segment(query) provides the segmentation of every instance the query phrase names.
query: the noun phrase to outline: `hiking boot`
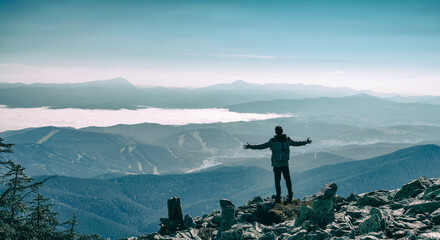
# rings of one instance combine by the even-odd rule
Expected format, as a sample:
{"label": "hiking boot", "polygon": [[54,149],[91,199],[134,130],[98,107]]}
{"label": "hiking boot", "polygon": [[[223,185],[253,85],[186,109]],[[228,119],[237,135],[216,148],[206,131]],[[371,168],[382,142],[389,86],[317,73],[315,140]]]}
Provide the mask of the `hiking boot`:
{"label": "hiking boot", "polygon": [[281,196],[276,196],[275,199],[275,203],[281,203]]}
{"label": "hiking boot", "polygon": [[291,203],[293,199],[293,194],[289,194],[287,197],[286,203]]}

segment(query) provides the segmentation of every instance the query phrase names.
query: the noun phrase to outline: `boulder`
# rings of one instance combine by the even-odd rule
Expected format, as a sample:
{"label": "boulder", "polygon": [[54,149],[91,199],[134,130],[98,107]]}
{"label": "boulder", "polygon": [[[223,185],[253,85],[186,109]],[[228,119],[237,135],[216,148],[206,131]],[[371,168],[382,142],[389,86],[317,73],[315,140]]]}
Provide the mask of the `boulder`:
{"label": "boulder", "polygon": [[347,233],[346,231],[342,230],[340,226],[339,226],[334,223],[329,227],[326,229],[329,231],[327,231],[331,236],[336,237],[341,237]]}
{"label": "boulder", "polygon": [[310,219],[312,211],[312,209],[306,205],[301,205],[299,209],[297,217],[295,221],[295,226],[301,226],[306,220]]}
{"label": "boulder", "polygon": [[316,195],[315,199],[325,199],[334,198],[334,197],[336,194],[338,187],[335,183],[332,183],[325,185]]}
{"label": "boulder", "polygon": [[335,183],[331,183],[324,186],[321,190],[316,196],[315,200],[313,202],[313,206],[311,216],[311,222],[320,226],[324,226],[330,223],[334,220],[335,201],[334,200],[336,192],[338,187]]}
{"label": "boulder", "polygon": [[275,233],[271,232],[268,232],[266,233],[262,236],[259,238],[257,239],[260,240],[277,240],[277,235]]}
{"label": "boulder", "polygon": [[436,179],[431,182],[433,183],[429,185],[425,191],[423,198],[425,200],[440,200],[440,179]]}
{"label": "boulder", "polygon": [[435,211],[440,208],[440,201],[435,201],[433,202],[426,202],[418,203],[407,206],[404,207],[405,210],[410,213],[430,213]]}
{"label": "boulder", "polygon": [[359,206],[367,206],[378,207],[389,203],[388,198],[389,193],[386,191],[380,190],[378,191],[370,192],[365,194],[361,194],[358,199],[356,203]]}
{"label": "boulder", "polygon": [[187,228],[194,228],[195,226],[195,224],[191,216],[187,214],[186,216],[185,214],[184,221],[184,227]]}
{"label": "boulder", "polygon": [[354,202],[358,200],[358,196],[353,193],[351,193],[350,196],[345,199],[345,200],[350,202]]}
{"label": "boulder", "polygon": [[372,216],[373,215],[378,215],[381,220],[382,218],[383,217],[381,212],[380,210],[376,208],[373,208],[371,209],[369,214]]}
{"label": "boulder", "polygon": [[168,219],[173,221],[174,222],[179,225],[183,225],[184,223],[182,212],[181,204],[180,202],[180,198],[176,197],[174,197],[169,199],[168,200],[167,204],[168,210]]}
{"label": "boulder", "polygon": [[307,231],[303,229],[299,231],[285,239],[288,240],[301,240],[306,239],[307,233]]}
{"label": "boulder", "polygon": [[407,233],[406,232],[402,230],[397,230],[399,231],[396,231],[392,233],[391,233],[393,238],[395,239],[402,238],[407,236]]}
{"label": "boulder", "polygon": [[225,199],[221,199],[220,202],[220,204],[222,211],[221,219],[220,224],[220,230],[222,231],[230,229],[233,224],[234,224],[235,218],[235,206],[229,200]]}
{"label": "boulder", "polygon": [[[202,240],[198,235],[198,234],[197,230],[193,229],[188,230],[184,231],[179,231],[174,233],[171,235],[169,236],[172,237],[173,239],[186,240]],[[169,238],[164,238],[164,240],[167,239]]]}
{"label": "boulder", "polygon": [[359,224],[358,228],[357,229],[360,234],[364,234],[372,232],[376,232],[383,231],[384,229],[381,223],[381,220],[377,214],[374,214]]}
{"label": "boulder", "polygon": [[164,229],[161,230],[160,233],[165,234],[169,234],[174,231],[181,229],[181,225],[178,223],[170,219],[164,218],[160,218],[160,221]]}
{"label": "boulder", "polygon": [[259,232],[250,224],[236,224],[230,229],[226,231],[225,231],[221,234],[221,238],[217,237],[217,239],[226,240],[240,240],[259,239],[263,234]]}
{"label": "boulder", "polygon": [[440,240],[440,232],[430,232],[428,233],[423,233],[418,236],[417,236],[416,240]]}
{"label": "boulder", "polygon": [[440,201],[440,189],[436,189],[438,190],[428,191],[427,190],[423,196],[423,199],[427,200],[431,200]]}
{"label": "boulder", "polygon": [[238,221],[243,222],[251,223],[259,221],[258,220],[258,219],[254,214],[250,213],[245,213],[241,215],[240,214]]}
{"label": "boulder", "polygon": [[254,213],[258,220],[256,220],[260,223],[267,225],[277,224],[285,221],[293,219],[295,217],[296,213],[291,207],[290,205],[275,204],[272,202],[264,202],[259,204],[258,204],[255,212]]}
{"label": "boulder", "polygon": [[440,209],[437,209],[437,210],[431,213],[428,217],[429,220],[433,223],[437,225],[440,225]]}
{"label": "boulder", "polygon": [[264,201],[260,196],[256,196],[258,197],[255,197],[251,199],[246,202],[245,206],[254,205],[261,203]]}
{"label": "boulder", "polygon": [[330,235],[326,232],[319,228],[314,231],[308,233],[307,236],[307,240],[322,240],[329,239],[330,237]]}
{"label": "boulder", "polygon": [[310,221],[311,224],[316,224],[322,227],[332,222],[335,217],[334,213],[335,209],[335,203],[334,199],[338,187],[335,183],[331,183],[324,186],[319,193],[316,194],[313,201],[313,207],[311,208],[305,205],[301,205],[299,209],[297,217],[295,221],[295,226],[300,226],[306,221]]}
{"label": "boulder", "polygon": [[355,206],[348,206],[345,211],[347,215],[354,219],[359,219],[364,217],[368,212],[366,210],[360,209]]}
{"label": "boulder", "polygon": [[402,188],[395,194],[394,199],[395,201],[400,200],[406,198],[414,197],[421,193],[426,189],[429,184],[429,183],[425,177],[421,177],[421,178],[416,179],[402,186]]}

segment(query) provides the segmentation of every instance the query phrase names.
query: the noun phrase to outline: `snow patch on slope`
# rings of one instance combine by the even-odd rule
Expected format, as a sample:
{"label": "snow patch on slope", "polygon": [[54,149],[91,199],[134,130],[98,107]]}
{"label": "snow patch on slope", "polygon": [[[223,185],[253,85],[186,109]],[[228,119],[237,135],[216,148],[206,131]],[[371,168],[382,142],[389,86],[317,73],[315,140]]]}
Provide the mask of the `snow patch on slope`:
{"label": "snow patch on slope", "polygon": [[60,130],[52,130],[51,132],[42,138],[37,142],[37,144],[41,144],[45,142],[58,132]]}

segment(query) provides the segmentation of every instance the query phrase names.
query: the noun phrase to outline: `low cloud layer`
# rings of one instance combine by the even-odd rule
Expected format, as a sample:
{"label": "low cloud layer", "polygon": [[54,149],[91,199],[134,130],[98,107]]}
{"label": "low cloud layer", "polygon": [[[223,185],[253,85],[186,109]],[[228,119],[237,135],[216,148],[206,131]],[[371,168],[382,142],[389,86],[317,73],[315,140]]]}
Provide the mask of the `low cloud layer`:
{"label": "low cloud layer", "polygon": [[37,108],[12,108],[0,107],[0,131],[16,130],[33,127],[51,126],[80,128],[92,126],[104,127],[123,124],[156,123],[166,125],[182,125],[194,123],[208,123],[225,122],[246,121],[261,120],[282,117],[288,115],[270,114],[242,113],[231,112],[227,109],[172,109],[150,108],[134,110],[123,109],[119,110],[99,110],[77,109],[59,109]]}

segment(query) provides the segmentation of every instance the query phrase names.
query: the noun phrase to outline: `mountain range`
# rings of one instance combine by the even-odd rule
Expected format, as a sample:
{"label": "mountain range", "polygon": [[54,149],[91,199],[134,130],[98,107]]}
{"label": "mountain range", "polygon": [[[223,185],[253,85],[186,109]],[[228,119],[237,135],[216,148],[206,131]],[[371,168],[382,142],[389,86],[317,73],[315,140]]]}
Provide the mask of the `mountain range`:
{"label": "mountain range", "polygon": [[134,139],[119,135],[81,131],[69,128],[44,127],[40,128],[8,132],[2,136],[8,141],[14,143],[14,154],[8,154],[4,157],[26,166],[29,175],[62,175],[67,176],[90,177],[111,173],[130,174],[136,174],[149,173],[154,174],[180,172],[200,167],[208,154],[193,153],[171,148],[161,147],[140,142]]}
{"label": "mountain range", "polygon": [[326,97],[320,98],[289,100],[280,100],[260,101],[233,105],[228,107],[230,111],[239,112],[268,113],[289,113],[294,115],[295,117],[311,119],[324,120],[335,123],[344,123],[353,125],[357,125],[361,124],[365,126],[371,125],[380,126],[403,124],[412,124],[421,125],[425,124],[432,125],[437,125],[440,121],[440,106],[436,105],[417,103],[398,103],[364,94],[360,94],[351,96],[336,98],[330,98]]}
{"label": "mountain range", "polygon": [[431,126],[393,126],[375,129],[345,125],[329,124],[319,121],[305,122],[290,118],[250,122],[223,123],[199,125],[169,126],[154,124],[120,125],[107,128],[86,128],[82,129],[47,127],[4,132],[0,135],[8,142],[15,143],[13,156],[5,154],[5,158],[13,160],[28,168],[28,174],[33,176],[52,174],[66,176],[93,177],[102,175],[109,176],[132,174],[162,174],[191,172],[219,164],[231,166],[252,165],[268,169],[270,165],[266,163],[270,156],[270,151],[244,151],[241,146],[247,142],[253,144],[264,143],[272,137],[272,129],[267,127],[280,124],[295,134],[290,136],[294,139],[304,139],[311,136],[313,144],[292,149],[294,171],[302,171],[322,166],[322,163],[331,164],[371,158],[411,146],[430,143],[438,144],[439,127]]}
{"label": "mountain range", "polygon": [[[26,108],[47,106],[54,108],[114,109],[134,109],[144,106],[175,108],[201,108],[224,107],[232,105],[257,101],[266,101],[276,99],[295,99],[329,97],[344,97],[364,93],[377,96],[388,97],[377,93],[357,91],[346,88],[333,88],[314,85],[292,84],[252,84],[240,80],[229,84],[220,84],[199,88],[192,88],[136,87],[122,77],[116,79],[96,81],[81,83],[49,84],[42,84],[0,83],[0,105],[5,105],[14,108],[22,107]],[[414,102],[419,100],[424,103],[439,104],[438,97],[427,96],[416,98],[408,98],[401,96],[394,96],[396,100],[402,102]]]}
{"label": "mountain range", "polygon": [[60,221],[68,220],[74,212],[81,223],[79,231],[85,233],[97,233],[112,238],[134,236],[158,230],[158,219],[166,216],[166,199],[178,195],[186,212],[192,215],[206,214],[218,208],[218,199],[227,198],[240,205],[254,196],[270,196],[274,193],[272,169],[269,150],[257,151],[243,150],[242,145],[247,143],[258,144],[268,141],[273,135],[275,126],[282,125],[286,133],[294,140],[312,139],[314,144],[292,148],[290,165],[295,197],[300,198],[317,192],[325,183],[336,182],[339,187],[338,193],[344,196],[381,189],[393,189],[417,177],[440,177],[440,106],[439,97],[427,96],[409,97],[358,91],[346,88],[331,88],[313,85],[291,84],[252,84],[242,81],[199,88],[172,88],[135,86],[123,78],[116,79],[70,84],[19,84],[0,83],[0,104],[12,108],[28,108],[48,106],[54,108],[114,109],[136,109],[146,107],[177,108],[227,108],[232,112],[255,113],[288,113],[292,116],[258,121],[184,125],[176,126],[146,123],[133,125],[117,125],[109,127],[89,127],[80,129],[52,127],[31,128],[0,133],[5,142],[15,144],[13,154],[0,154],[4,158],[22,164],[26,169],[26,173],[37,179],[47,176],[58,175],[45,183],[42,193],[53,200],[55,210],[60,212]]}
{"label": "mountain range", "polygon": [[[87,233],[98,233],[107,237],[116,237],[131,236],[158,230],[158,218],[166,216],[166,199],[175,196],[180,196],[185,213],[192,215],[200,215],[218,209],[218,199],[227,198],[238,204],[242,204],[253,196],[270,196],[274,192],[273,181],[273,174],[269,171],[254,166],[241,167],[216,167],[195,173],[172,175],[143,175],[127,176],[105,179],[84,179],[68,177],[57,177],[47,181],[43,189],[44,194],[52,199],[62,218],[69,218],[74,211],[82,224],[81,231]],[[324,182],[336,182],[339,187],[338,191],[340,195],[347,196],[352,192],[356,194],[381,189],[392,189],[398,187],[414,178],[422,176],[431,177],[440,176],[440,147],[436,145],[423,145],[403,149],[389,154],[369,159],[327,165],[302,172],[292,172],[294,196],[300,198],[312,194],[321,188]],[[286,190],[283,185],[283,194]]]}

